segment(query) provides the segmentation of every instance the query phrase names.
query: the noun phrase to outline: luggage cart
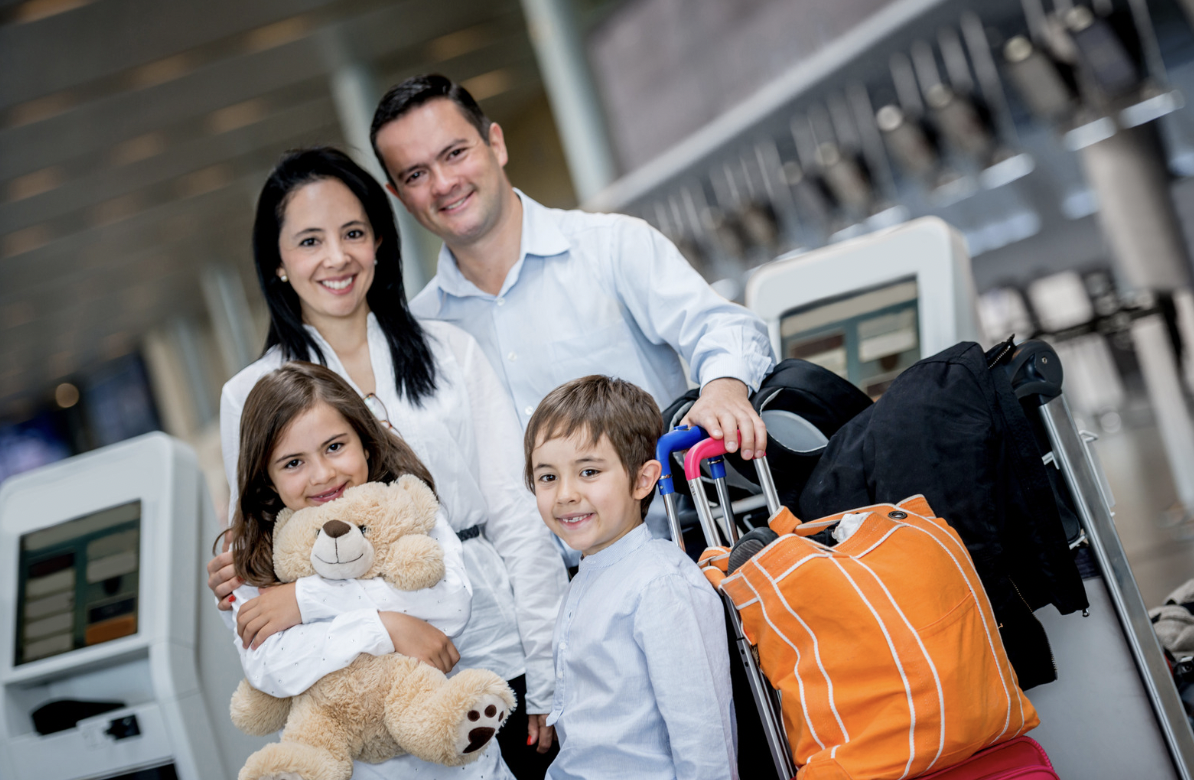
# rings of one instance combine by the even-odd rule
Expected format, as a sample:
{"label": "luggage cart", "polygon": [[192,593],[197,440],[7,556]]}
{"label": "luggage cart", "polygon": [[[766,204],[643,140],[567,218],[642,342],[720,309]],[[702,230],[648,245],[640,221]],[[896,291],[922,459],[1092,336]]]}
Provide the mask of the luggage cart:
{"label": "luggage cart", "polygon": [[[1041,444],[1045,462],[1058,468],[1082,527],[1076,544],[1088,543],[1101,576],[1085,582],[1091,605],[1089,617],[1060,615],[1050,608],[1038,612],[1061,663],[1059,680],[1033,689],[1029,695],[1043,723],[1032,735],[1045,746],[1061,776],[1120,776],[1116,761],[1136,767],[1136,777],[1194,779],[1194,736],[1114,525],[1110,489],[1090,445],[1094,437],[1078,429],[1061,388],[1061,362],[1051,347],[1043,342],[1029,341],[1015,348],[1005,368],[1019,398],[1036,397],[1044,438]],[[721,508],[730,506],[723,462],[724,443],[704,437],[700,429],[677,429],[660,440],[658,456],[665,472],[659,483],[675,538],[683,545],[672,477],[672,453],[687,448],[685,470],[707,546],[732,545],[739,539],[732,512],[713,510],[700,483],[700,462],[707,460]],[[796,769],[782,725],[778,696],[762,673],[733,604],[723,595],[732,637],[751,690],[778,778],[794,778]],[[769,511],[778,511],[779,503],[765,456],[755,461]],[[1112,758],[1096,745],[1119,744]]]}
{"label": "luggage cart", "polygon": [[[708,438],[701,428],[684,426],[665,434],[657,445],[657,458],[663,466],[659,484],[673,538],[680,548],[685,549],[672,474],[674,452],[688,450],[685,460],[685,477],[691,488],[706,546],[732,545],[738,537],[725,478],[724,441]],[[796,777],[796,768],[782,723],[779,697],[762,672],[752,646],[745,637],[737,610],[727,596],[719,590],[725,610],[730,635],[751,693],[777,778],[787,780]],[[781,508],[765,455],[757,455],[754,461],[769,509],[772,515]],[[700,481],[700,462],[707,459],[720,502],[722,527],[718,527]],[[740,744],[745,735],[739,732]]]}

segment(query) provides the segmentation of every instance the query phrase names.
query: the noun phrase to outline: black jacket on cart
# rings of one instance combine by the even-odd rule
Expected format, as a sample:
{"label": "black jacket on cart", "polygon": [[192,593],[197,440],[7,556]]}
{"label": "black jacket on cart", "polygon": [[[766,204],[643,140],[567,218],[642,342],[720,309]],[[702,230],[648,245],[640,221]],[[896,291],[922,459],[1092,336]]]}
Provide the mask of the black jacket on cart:
{"label": "black jacket on cart", "polygon": [[834,435],[799,499],[799,517],[810,520],[874,503],[894,502],[922,493],[935,511],[952,525],[966,544],[991,601],[1008,654],[1023,689],[1057,679],[1046,633],[1031,611],[1051,603],[1064,615],[1088,607],[1083,584],[1063,529],[1059,511],[1033,430],[1003,370],[988,370],[988,358],[978,344],[962,343],[917,363],[901,374],[875,404],[860,413]]}

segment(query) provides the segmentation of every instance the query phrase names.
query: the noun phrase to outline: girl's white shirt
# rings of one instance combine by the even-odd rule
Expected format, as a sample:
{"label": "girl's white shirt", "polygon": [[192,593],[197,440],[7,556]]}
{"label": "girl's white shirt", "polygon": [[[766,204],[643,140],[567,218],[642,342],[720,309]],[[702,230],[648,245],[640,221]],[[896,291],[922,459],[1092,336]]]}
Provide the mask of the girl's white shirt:
{"label": "girl's white shirt", "polygon": [[[527,682],[527,713],[549,712],[554,688],[551,641],[558,607],[567,586],[567,575],[551,534],[539,516],[533,495],[524,487],[522,433],[509,398],[475,339],[454,326],[438,321],[422,321],[436,365],[436,392],[417,406],[398,395],[388,343],[373,314],[369,314],[367,336],[376,389],[392,424],[431,472],[447,523],[454,532],[481,525],[482,534],[461,544],[465,570],[472,587],[471,617],[454,642],[461,656],[458,668],[486,668],[509,680],[525,673]],[[318,642],[322,631],[340,652],[305,656],[301,678],[316,678],[344,667],[361,652],[380,654],[394,650],[375,612],[410,594],[356,580],[346,598],[346,585],[312,577],[296,590],[302,615],[319,615],[324,618],[303,627],[307,642]],[[221,399],[221,438],[225,468],[232,490],[230,509],[235,506],[240,417],[247,394],[261,377],[285,363],[276,346],[225,384]],[[252,653],[265,655],[268,667],[296,663],[283,633],[277,642],[268,641]],[[330,368],[360,392],[329,345],[314,328],[307,327]],[[370,599],[368,608],[354,607],[357,596]],[[412,608],[408,614],[427,619]]]}
{"label": "girl's white shirt", "polygon": [[231,612],[221,612],[232,633],[246,678],[254,688],[280,699],[301,694],[327,673],[347,667],[359,654],[382,655],[396,651],[378,611],[402,612],[426,621],[453,638],[460,635],[470,618],[471,590],[463,559],[462,546],[441,508],[429,536],[439,543],[444,553],[445,575],[434,587],[411,591],[398,590],[379,578],[352,580],[327,580],[315,575],[296,580],[302,624],[268,637],[258,649],[245,649],[236,634],[236,620],[243,605],[259,595],[259,588],[245,584],[236,589]]}

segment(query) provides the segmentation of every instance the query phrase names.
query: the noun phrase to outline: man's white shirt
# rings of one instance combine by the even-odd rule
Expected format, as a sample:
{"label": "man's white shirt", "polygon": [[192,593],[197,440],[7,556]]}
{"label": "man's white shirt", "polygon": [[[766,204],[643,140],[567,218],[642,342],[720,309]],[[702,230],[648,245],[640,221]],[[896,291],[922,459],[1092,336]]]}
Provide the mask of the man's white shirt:
{"label": "man's white shirt", "polygon": [[604,374],[630,381],[650,392],[662,409],[689,389],[680,356],[688,363],[692,380],[701,386],[716,378],[731,377],[741,380],[753,391],[776,364],[766,326],[756,314],[719,296],[691,266],[668,239],[642,220],[622,215],[548,209],[517,190],[523,206],[521,252],[497,296],[483,292],[462,275],[449,248],[441,247],[436,277],[410,303],[419,318],[450,321],[475,337],[510,395],[523,428],[545,394],[569,380],[592,374]]}

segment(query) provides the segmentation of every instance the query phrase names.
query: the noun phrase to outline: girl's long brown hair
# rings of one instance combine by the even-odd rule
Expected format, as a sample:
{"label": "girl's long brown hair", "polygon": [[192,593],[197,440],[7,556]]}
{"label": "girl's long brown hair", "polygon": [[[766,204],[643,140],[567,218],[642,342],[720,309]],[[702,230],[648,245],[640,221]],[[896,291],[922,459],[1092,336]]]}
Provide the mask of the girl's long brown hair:
{"label": "girl's long brown hair", "polygon": [[368,457],[370,481],[392,482],[405,474],[413,474],[435,490],[432,476],[407,443],[384,426],[349,385],[336,373],[322,366],[295,360],[262,377],[248,395],[241,415],[238,469],[238,499],[229,529],[234,565],[238,576],[248,584],[260,587],[276,584],[273,562],[272,536],[274,520],[284,507],[269,478],[268,467],[273,450],[292,422],[300,415],[321,402],[327,403],[342,415],[356,432]]}

